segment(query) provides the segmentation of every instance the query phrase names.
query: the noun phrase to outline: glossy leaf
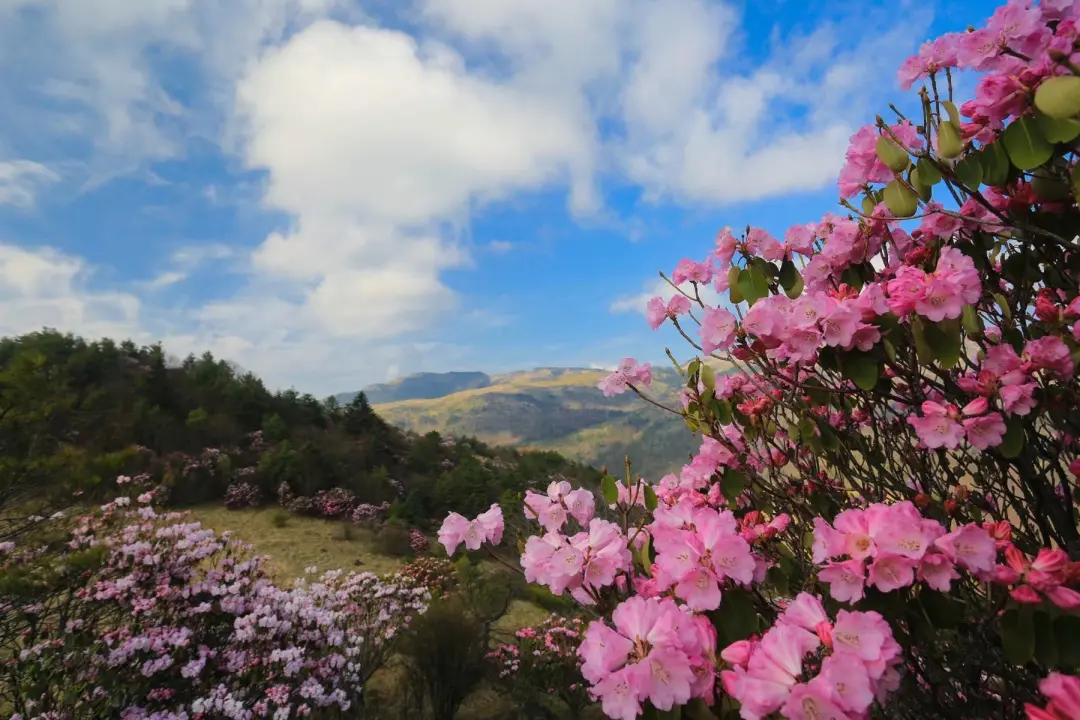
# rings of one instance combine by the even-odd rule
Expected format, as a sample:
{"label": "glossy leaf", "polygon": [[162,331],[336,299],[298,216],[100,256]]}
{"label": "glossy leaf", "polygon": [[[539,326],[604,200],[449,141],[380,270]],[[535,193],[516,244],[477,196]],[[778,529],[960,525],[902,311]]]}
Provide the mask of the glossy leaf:
{"label": "glossy leaf", "polygon": [[602,481],[602,490],[605,501],[609,506],[617,503],[619,494],[617,482],[615,478],[611,476],[605,476]]}
{"label": "glossy leaf", "polygon": [[1044,136],[1038,126],[1037,122],[1031,117],[1021,117],[1010,124],[1005,130],[1002,136],[1002,141],[1012,164],[1021,170],[1031,170],[1040,166],[1050,159],[1053,153],[1053,146]]}
{"label": "glossy leaf", "polygon": [[658,498],[652,486],[647,483],[643,485],[644,491],[644,500],[646,509],[650,511],[656,510],[658,506]]}
{"label": "glossy leaf", "polygon": [[1019,665],[1025,664],[1033,658],[1035,650],[1034,625],[1031,606],[1025,605],[1020,608],[1008,609],[1001,618],[1001,631],[1002,645],[1006,659],[1011,663]]}
{"label": "glossy leaf", "polygon": [[899,179],[894,179],[885,186],[883,196],[885,204],[894,217],[901,218],[913,217],[918,208],[918,197],[913,190],[906,186]]}
{"label": "glossy leaf", "polygon": [[1022,419],[1015,417],[1011,417],[1006,420],[1006,430],[1001,443],[997,448],[1001,455],[1006,458],[1014,458],[1020,455],[1025,444],[1026,436]]}
{"label": "glossy leaf", "polygon": [[1040,112],[1036,112],[1035,119],[1038,126],[1048,141],[1052,143],[1066,143],[1070,142],[1080,135],[1080,121],[1067,118],[1057,119]]}
{"label": "glossy leaf", "polygon": [[1035,631],[1035,657],[1044,667],[1051,668],[1057,665],[1059,656],[1058,645],[1052,618],[1046,612],[1036,611],[1033,615],[1033,620]]}
{"label": "glossy leaf", "polygon": [[852,350],[843,357],[842,366],[844,376],[851,380],[859,388],[865,391],[871,391],[876,385],[881,373],[881,363],[870,354]]}
{"label": "glossy leaf", "polygon": [[970,153],[956,164],[954,169],[954,173],[959,181],[966,187],[972,190],[976,190],[981,184],[983,180],[983,168],[979,154],[974,153]]}
{"label": "glossy leaf", "polygon": [[1059,119],[1071,118],[1080,114],[1080,77],[1073,75],[1050,77],[1040,84],[1035,93],[1034,102],[1037,109],[1052,118]]}
{"label": "glossy leaf", "polygon": [[960,155],[963,149],[963,144],[958,126],[951,121],[943,121],[938,128],[938,153],[942,158],[951,159]]}
{"label": "glossy leaf", "polygon": [[733,500],[741,495],[746,489],[748,485],[748,478],[745,472],[728,467],[724,471],[721,481],[720,488],[724,496],[729,500]]}
{"label": "glossy leaf", "polygon": [[876,144],[876,153],[881,162],[895,172],[900,172],[908,168],[910,164],[910,158],[906,150],[902,148],[887,135],[880,135]]}
{"label": "glossy leaf", "polygon": [[921,182],[925,183],[931,186],[935,185],[941,181],[942,177],[941,173],[932,161],[926,157],[920,158],[916,166]]}
{"label": "glossy leaf", "polygon": [[993,187],[1004,187],[1008,181],[1011,167],[1008,155],[1001,142],[994,142],[984,147],[979,156],[982,167],[982,182]]}

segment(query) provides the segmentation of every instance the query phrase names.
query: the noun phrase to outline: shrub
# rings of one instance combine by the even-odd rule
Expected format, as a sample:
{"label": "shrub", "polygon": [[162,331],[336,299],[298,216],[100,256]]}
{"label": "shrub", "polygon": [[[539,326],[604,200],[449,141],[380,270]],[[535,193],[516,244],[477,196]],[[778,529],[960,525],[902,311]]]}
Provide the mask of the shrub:
{"label": "shrub", "polygon": [[257,487],[245,482],[230,484],[225,494],[224,502],[227,508],[234,510],[239,509],[258,507],[261,503],[261,495]]}
{"label": "shrub", "polygon": [[[1051,673],[1076,673],[1080,643],[1080,440],[1080,243],[1078,146],[1080,98],[1075,2],[1009,2],[983,28],[931,40],[900,69],[903,84],[929,77],[910,113],[862,127],[852,138],[838,182],[845,213],[788,229],[782,243],[762,228],[720,232],[708,258],[679,260],[669,280],[671,292],[648,302],[647,320],[654,329],[669,323],[700,355],[677,368],[684,385],[676,412],[703,438],[699,451],[680,472],[649,483],[603,477],[601,502],[561,481],[525,496],[526,513],[536,520],[520,561],[527,578],[596,611],[580,649],[583,675],[610,717],[628,718],[691,703],[727,718],[735,701],[742,717],[1015,717],[1039,703],[1038,680],[1058,716],[1075,686]],[[467,517],[448,515],[439,536],[447,548],[502,540],[502,513]],[[651,401],[652,366],[627,357],[599,386],[606,396],[632,391]],[[983,77],[957,84],[952,71],[977,69]],[[975,98],[958,106],[954,87],[974,87]],[[714,303],[700,291],[709,287],[725,299]]]}
{"label": "shrub", "polygon": [[316,515],[316,507],[311,497],[301,495],[294,498],[289,502],[287,508],[290,512],[301,515]]}
{"label": "shrub", "polygon": [[410,588],[421,588],[427,590],[434,599],[444,597],[457,588],[457,578],[454,565],[447,560],[428,557],[421,557],[404,564],[388,581],[394,584]]}
{"label": "shrub", "polygon": [[[578,717],[583,709],[591,704],[587,684],[581,676],[581,659],[577,653],[588,624],[579,618],[567,618],[553,615],[539,624],[516,631],[512,641],[499,644],[487,655],[493,666],[494,682],[505,690],[526,712],[538,717]],[[565,706],[565,712],[558,712],[559,708],[551,700],[557,700]]]}
{"label": "shrub", "polygon": [[410,532],[410,546],[414,554],[419,555],[426,553],[429,549],[430,544],[426,535],[421,531],[417,529],[412,529]]}
{"label": "shrub", "polygon": [[278,485],[277,492],[278,503],[281,507],[288,508],[294,499],[295,498],[295,494],[288,482],[282,482]]}
{"label": "shrub", "polygon": [[354,524],[374,527],[383,521],[389,508],[389,504],[385,503],[377,505],[366,503],[361,503],[355,506],[351,513],[351,518]]}
{"label": "shrub", "polygon": [[410,534],[406,529],[398,525],[386,524],[374,534],[374,542],[377,552],[394,557],[404,557],[412,554]]}
{"label": "shrub", "polygon": [[452,720],[461,704],[483,678],[487,645],[487,636],[483,624],[469,615],[458,600],[451,598],[434,603],[429,611],[415,621],[403,650],[405,657],[404,662],[410,694],[417,709],[428,712],[434,720]]}
{"label": "shrub", "polygon": [[330,519],[346,516],[352,511],[356,503],[355,494],[343,488],[333,488],[328,490],[320,490],[314,497],[313,502],[315,511],[319,516]]}
{"label": "shrub", "polygon": [[328,573],[285,590],[274,586],[264,571],[262,558],[249,556],[245,546],[174,513],[161,516],[147,505],[132,511],[129,497],[104,505],[101,513],[77,520],[69,541],[58,545],[7,546],[0,600],[5,638],[18,638],[24,652],[12,654],[2,670],[14,712],[33,717],[170,717],[200,715],[238,718],[279,712],[292,716],[320,708],[348,709],[360,696],[364,683],[394,650],[400,631],[426,609],[427,592],[384,584],[371,574]]}
{"label": "shrub", "polygon": [[287,527],[290,515],[286,510],[280,509],[274,512],[271,518],[272,525],[276,528],[282,528]]}

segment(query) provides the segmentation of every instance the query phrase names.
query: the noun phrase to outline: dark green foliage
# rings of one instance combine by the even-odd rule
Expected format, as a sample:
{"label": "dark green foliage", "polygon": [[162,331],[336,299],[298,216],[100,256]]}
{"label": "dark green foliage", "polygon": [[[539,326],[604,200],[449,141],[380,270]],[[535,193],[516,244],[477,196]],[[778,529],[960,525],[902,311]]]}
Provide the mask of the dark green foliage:
{"label": "dark green foliage", "polygon": [[84,499],[97,500],[119,474],[150,473],[153,482],[167,484],[171,503],[185,505],[219,500],[238,477],[258,487],[264,499],[276,498],[279,486],[287,482],[295,495],[312,497],[321,490],[343,487],[364,503],[394,502],[393,515],[410,527],[429,528],[451,510],[471,514],[485,510],[506,491],[545,486],[554,472],[587,482],[592,472],[553,453],[520,454],[512,449],[493,449],[473,439],[407,435],[380,419],[362,392],[343,406],[292,391],[270,392],[257,377],[207,353],[171,362],[160,346],[137,347],[133,342],[91,341],[49,330],[0,340],[0,507],[35,500],[44,508],[70,504],[75,489],[84,491]]}
{"label": "dark green foliage", "polygon": [[436,720],[451,720],[464,700],[483,678],[488,637],[483,622],[473,617],[458,598],[452,597],[433,604],[426,613],[415,620],[404,649],[408,683],[416,710]]}
{"label": "dark green foliage", "polygon": [[375,549],[382,554],[394,557],[405,557],[413,554],[410,544],[410,537],[408,529],[392,520],[376,531],[374,538]]}

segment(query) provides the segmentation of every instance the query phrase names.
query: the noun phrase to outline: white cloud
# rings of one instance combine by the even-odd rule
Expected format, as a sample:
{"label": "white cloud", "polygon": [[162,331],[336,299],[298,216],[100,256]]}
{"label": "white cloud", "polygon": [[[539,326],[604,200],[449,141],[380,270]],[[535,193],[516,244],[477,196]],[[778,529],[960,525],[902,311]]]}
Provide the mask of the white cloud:
{"label": "white cloud", "polygon": [[37,192],[45,185],[53,183],[60,179],[58,174],[41,164],[27,160],[14,160],[10,161],[0,161],[0,206],[7,205],[22,208],[30,208],[35,204]]}
{"label": "white cloud", "polygon": [[487,244],[487,249],[491,252],[497,254],[505,254],[509,252],[513,249],[513,242],[498,240],[493,240]]}
{"label": "white cloud", "polygon": [[[190,138],[210,139],[265,176],[261,202],[289,220],[247,256],[175,254],[144,290],[176,285],[205,263],[230,260],[250,270],[246,285],[188,312],[153,309],[133,295],[88,290],[86,264],[69,256],[31,250],[21,261],[43,277],[55,271],[63,303],[36,284],[7,286],[0,324],[25,325],[13,311],[19,296],[32,310],[25,321],[56,317],[88,335],[105,327],[158,335],[177,353],[212,349],[282,385],[292,382],[328,392],[354,386],[388,364],[410,372],[465,356],[461,346],[439,346],[435,358],[419,347],[446,314],[471,305],[445,282],[446,270],[469,266],[469,220],[476,208],[526,192],[565,187],[569,208],[580,217],[602,211],[601,180],[612,177],[639,186],[649,200],[719,203],[778,196],[830,183],[842,156],[858,92],[875,98],[878,78],[892,84],[895,64],[922,33],[922,18],[907,4],[887,16],[905,18],[895,34],[877,17],[776,40],[767,62],[747,68],[736,5],[702,0],[414,0],[413,36],[383,28],[342,0],[96,0],[93,13],[71,0],[0,0],[0,103],[21,110],[0,124],[0,150],[35,167],[10,180],[0,163],[0,203],[31,205],[35,186],[56,180],[49,168],[74,167],[90,185],[122,172],[146,173],[149,161],[182,155]],[[617,299],[613,311],[642,310],[649,297],[671,289],[651,282],[640,296]],[[180,83],[168,83],[162,68],[184,67]],[[217,202],[230,195],[229,187],[207,188]],[[494,240],[485,250],[505,253],[510,243]]]}
{"label": "white cloud", "polygon": [[140,317],[141,302],[134,295],[115,291],[90,289],[89,284],[93,271],[82,259],[48,248],[28,249],[0,242],[0,336],[16,335],[40,330],[45,327],[97,337],[149,339],[141,330]]}
{"label": "white cloud", "polygon": [[167,288],[187,280],[191,273],[206,263],[226,260],[235,257],[237,253],[234,249],[224,245],[215,243],[206,243],[185,247],[173,252],[168,261],[170,268],[160,273],[152,279],[140,285],[149,290]]}

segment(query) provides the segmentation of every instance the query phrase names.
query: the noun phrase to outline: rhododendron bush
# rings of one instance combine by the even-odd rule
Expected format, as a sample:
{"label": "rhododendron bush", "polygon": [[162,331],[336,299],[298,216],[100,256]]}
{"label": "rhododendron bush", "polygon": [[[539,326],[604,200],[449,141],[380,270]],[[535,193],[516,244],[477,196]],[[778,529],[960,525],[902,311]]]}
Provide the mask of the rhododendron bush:
{"label": "rhododendron bush", "polygon": [[0,615],[5,663],[1,671],[3,702],[24,717],[222,718],[291,717],[317,714],[321,711],[356,709],[366,680],[387,661],[402,630],[428,606],[428,590],[383,582],[373,575],[333,571],[297,582],[288,590],[273,584],[264,570],[263,561],[226,533],[219,535],[178,513],[159,514],[152,506],[152,491],[134,498],[121,497],[47,536],[5,544],[0,562]]}
{"label": "rhododendron bush", "polygon": [[[698,354],[684,365],[670,357],[686,383],[676,412],[703,438],[699,453],[679,472],[653,482],[605,477],[602,498],[560,482],[526,496],[523,510],[536,532],[518,540],[525,579],[576,599],[593,616],[578,650],[583,677],[609,717],[629,720],[642,714],[759,718],[1079,717],[1075,676],[1080,663],[1080,489],[1080,396],[1076,373],[1080,352],[1080,152],[1080,3],[1015,0],[998,9],[982,27],[928,41],[900,70],[901,85],[920,88],[910,104],[854,133],[839,180],[842,211],[784,231],[782,241],[763,228],[721,231],[707,257],[680,260],[669,279],[674,297],[649,301],[647,315],[653,329],[670,324]],[[503,519],[496,508],[474,519],[451,514],[438,538],[449,552],[501,541]],[[649,392],[652,367],[628,358],[599,387],[608,396],[630,390],[663,407]],[[954,77],[961,71],[973,80],[974,99],[954,98]],[[724,298],[717,307],[701,300],[707,286]]]}

